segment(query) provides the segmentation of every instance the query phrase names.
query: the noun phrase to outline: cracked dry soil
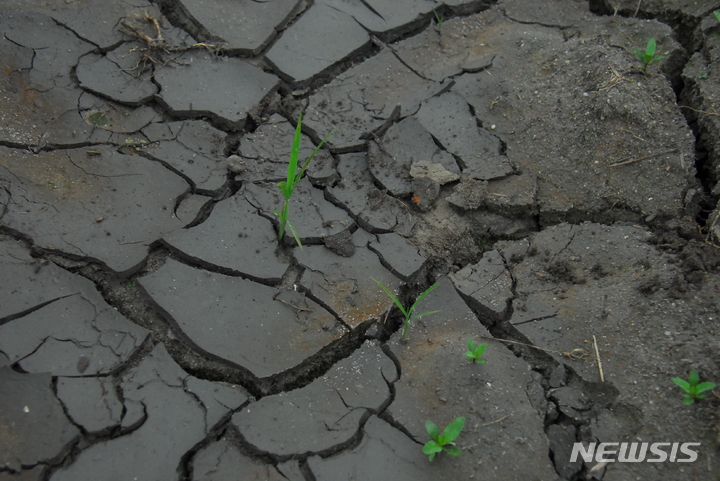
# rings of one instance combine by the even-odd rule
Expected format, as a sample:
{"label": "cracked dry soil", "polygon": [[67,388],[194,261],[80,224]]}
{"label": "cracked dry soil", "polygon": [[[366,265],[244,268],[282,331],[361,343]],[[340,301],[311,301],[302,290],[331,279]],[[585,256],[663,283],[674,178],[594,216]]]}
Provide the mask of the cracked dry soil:
{"label": "cracked dry soil", "polygon": [[[720,89],[720,25],[713,14],[720,4],[711,0],[446,0],[275,0],[268,2],[217,0],[42,0],[0,0],[0,481],[121,480],[541,480],[720,479],[720,390],[687,407],[672,380],[697,368],[703,380],[720,382],[718,319],[720,315],[720,123],[715,105]],[[575,443],[700,443],[694,463],[672,455],[665,462],[605,463],[570,456]],[[302,158],[334,129],[293,196],[290,217],[305,247],[277,238],[280,191],[298,114],[304,112]],[[431,464],[423,453],[426,419],[443,426],[461,415],[468,421],[457,440],[461,458],[440,454]],[[406,306],[433,283],[439,286],[420,302],[416,312],[439,311],[412,322],[408,342],[401,340],[402,316],[373,278],[397,292]],[[634,53],[654,37],[662,59],[643,72]],[[488,344],[483,365],[464,359],[467,338]]]}

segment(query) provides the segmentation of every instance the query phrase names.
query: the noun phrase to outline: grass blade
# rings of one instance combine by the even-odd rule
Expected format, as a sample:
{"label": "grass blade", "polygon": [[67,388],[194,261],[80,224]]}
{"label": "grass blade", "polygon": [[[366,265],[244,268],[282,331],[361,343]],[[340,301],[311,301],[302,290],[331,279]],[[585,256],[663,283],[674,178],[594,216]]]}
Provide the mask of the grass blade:
{"label": "grass blade", "polygon": [[408,322],[419,318],[424,316],[427,315],[439,312],[441,311],[437,310],[435,311],[430,311],[417,315],[414,316],[408,320]]}
{"label": "grass blade", "polygon": [[329,133],[320,143],[314,150],[313,152],[304,164],[301,170],[297,175],[297,179],[296,183],[298,183],[302,177],[308,166],[310,162],[319,151],[327,140],[328,140],[331,135],[337,130],[335,129]]}
{"label": "grass blade", "polygon": [[411,315],[414,309],[420,302],[424,297],[437,287],[438,287],[438,284],[434,284],[426,290],[421,294],[418,297],[408,311],[407,316]]}
{"label": "grass blade", "polygon": [[370,278],[377,283],[394,302],[401,311],[406,318],[409,316],[409,312],[406,311],[397,297],[385,286],[379,281],[373,278]]}
{"label": "grass blade", "polygon": [[302,245],[300,239],[297,234],[294,228],[290,223],[289,221],[286,221],[288,226],[296,241],[299,247],[302,249],[303,246]]}
{"label": "grass blade", "polygon": [[299,155],[302,132],[302,113],[301,111],[298,121],[292,145],[287,174],[287,178],[285,188],[290,193],[285,197],[287,198],[292,195],[293,192],[296,185],[295,181],[296,177]]}

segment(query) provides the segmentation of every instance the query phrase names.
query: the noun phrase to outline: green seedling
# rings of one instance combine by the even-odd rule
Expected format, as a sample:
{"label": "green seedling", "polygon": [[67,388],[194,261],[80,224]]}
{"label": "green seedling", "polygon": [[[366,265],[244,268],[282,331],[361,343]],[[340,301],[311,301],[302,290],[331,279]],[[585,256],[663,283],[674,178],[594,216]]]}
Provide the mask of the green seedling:
{"label": "green seedling", "polygon": [[417,319],[423,316],[435,313],[440,311],[431,311],[412,316],[413,311],[420,301],[429,293],[438,286],[438,284],[434,284],[417,297],[415,301],[409,309],[405,309],[400,301],[387,287],[377,280],[373,278],[373,279],[385,292],[394,302],[401,311],[405,318],[402,338],[405,342],[407,339],[410,321]]}
{"label": "green seedling", "polygon": [[699,375],[697,370],[691,370],[687,381],[680,378],[672,378],[672,381],[679,386],[685,391],[683,402],[684,405],[689,405],[698,400],[706,398],[708,394],[701,394],[704,392],[715,388],[717,384],[710,382],[699,382]]}
{"label": "green seedling", "polygon": [[87,117],[87,121],[94,125],[102,127],[107,125],[110,122],[104,112],[94,112]]}
{"label": "green seedling", "polygon": [[[720,12],[716,11],[713,12],[715,16],[719,23],[720,21]],[[720,35],[713,35],[715,38],[720,39]]]}
{"label": "green seedling", "polygon": [[441,434],[439,428],[432,422],[428,420],[425,424],[427,432],[432,439],[424,445],[422,452],[428,456],[430,461],[432,462],[436,454],[445,451],[448,455],[456,457],[461,456],[461,451],[455,444],[454,440],[458,437],[464,425],[465,421],[465,417],[458,417],[447,426]]}
{"label": "green seedling", "polygon": [[649,38],[644,54],[640,49],[635,49],[636,56],[644,64],[641,68],[643,71],[647,71],[647,68],[651,65],[665,58],[666,57],[660,56],[656,56],[656,42],[654,38]]}
{"label": "green seedling", "polygon": [[485,343],[478,345],[471,339],[468,339],[467,344],[468,350],[465,354],[466,358],[470,361],[474,363],[479,363],[483,364],[487,362],[487,360],[483,358],[483,356],[487,346],[487,343]]}
{"label": "green seedling", "polygon": [[288,219],[290,202],[292,195],[311,161],[326,141],[334,132],[334,130],[323,139],[310,156],[305,161],[301,168],[298,171],[299,163],[299,159],[300,143],[302,135],[302,113],[300,113],[291,150],[286,180],[277,184],[285,199],[281,212],[273,211],[279,218],[280,225],[278,238],[281,242],[284,236],[286,225],[290,230],[294,237],[298,245],[302,248],[301,242],[294,227],[290,223]]}
{"label": "green seedling", "polygon": [[443,24],[444,18],[437,13],[435,9],[432,9],[433,12],[438,25],[438,29],[441,29]]}
{"label": "green seedling", "polygon": [[701,79],[706,79],[708,78],[708,74],[706,72],[702,71],[701,70],[698,74],[698,77]]}

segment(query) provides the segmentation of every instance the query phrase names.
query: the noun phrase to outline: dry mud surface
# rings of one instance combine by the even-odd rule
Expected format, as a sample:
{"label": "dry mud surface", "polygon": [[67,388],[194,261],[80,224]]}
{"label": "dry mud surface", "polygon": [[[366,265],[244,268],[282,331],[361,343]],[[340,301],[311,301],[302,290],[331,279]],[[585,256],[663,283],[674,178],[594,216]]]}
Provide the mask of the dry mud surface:
{"label": "dry mud surface", "polygon": [[[203,480],[683,480],[720,480],[720,390],[687,407],[672,379],[698,369],[702,380],[720,382],[720,207],[720,41],[719,2],[670,0],[395,0],[203,0],[0,0],[0,481]],[[304,245],[300,249],[289,234],[278,243],[280,194],[298,115],[304,112],[302,158],[333,130],[293,195],[290,218]],[[695,443],[696,460],[674,452],[662,462],[625,463],[570,456],[575,443]],[[428,419],[443,427],[459,416],[467,418],[457,442],[463,456],[438,455],[431,463],[422,452]],[[402,315],[374,279],[396,293],[406,307],[436,283],[414,312],[436,311],[412,322],[407,341],[402,340]],[[653,38],[662,59],[643,71],[634,53]],[[467,339],[487,343],[486,364],[469,363],[464,356]]]}

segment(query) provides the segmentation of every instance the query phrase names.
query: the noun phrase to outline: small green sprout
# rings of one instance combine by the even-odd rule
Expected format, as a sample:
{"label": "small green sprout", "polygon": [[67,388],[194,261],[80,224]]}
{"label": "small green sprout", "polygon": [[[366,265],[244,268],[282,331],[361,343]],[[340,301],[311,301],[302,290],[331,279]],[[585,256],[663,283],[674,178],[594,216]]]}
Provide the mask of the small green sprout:
{"label": "small green sprout", "polygon": [[432,285],[421,294],[418,297],[409,309],[405,309],[399,299],[384,285],[376,279],[372,278],[385,292],[394,302],[401,311],[405,317],[404,324],[403,335],[402,337],[403,341],[407,341],[408,330],[410,321],[417,319],[423,316],[438,312],[440,311],[430,311],[418,315],[412,316],[413,311],[419,302],[429,293],[439,285],[437,284]]}
{"label": "small green sprout", "polygon": [[[720,21],[720,12],[716,11],[713,12],[715,16],[719,23]],[[715,38],[720,39],[720,35],[713,35]]]}
{"label": "small green sprout", "polygon": [[457,457],[461,456],[461,451],[455,444],[454,440],[458,437],[464,425],[465,421],[465,417],[458,417],[449,424],[440,435],[439,428],[432,422],[428,420],[425,424],[427,432],[432,439],[424,445],[422,452],[428,456],[431,463],[437,453],[444,451],[451,456]]}
{"label": "small green sprout", "polygon": [[698,77],[701,79],[706,79],[708,78],[708,74],[704,71],[700,71],[698,74]]}
{"label": "small green sprout", "polygon": [[636,56],[644,64],[641,68],[643,71],[647,71],[647,68],[651,65],[665,58],[666,57],[660,56],[656,56],[656,42],[654,38],[649,38],[644,54],[640,49],[635,49]]}
{"label": "small green sprout", "polygon": [[437,13],[435,9],[432,9],[433,12],[438,25],[438,29],[441,29],[443,24],[444,18]]}
{"label": "small green sprout", "polygon": [[479,363],[483,364],[487,362],[487,360],[483,358],[483,356],[487,346],[487,343],[483,343],[478,346],[472,339],[468,339],[467,342],[468,350],[465,354],[466,358],[470,361],[474,363]]}
{"label": "small green sprout", "polygon": [[708,394],[701,394],[704,392],[715,388],[717,384],[710,382],[699,382],[699,375],[697,370],[691,370],[687,381],[680,378],[672,378],[672,381],[685,391],[683,402],[684,405],[689,405],[697,400],[706,398]]}
{"label": "small green sprout", "polygon": [[288,219],[290,202],[291,197],[311,161],[326,141],[334,132],[334,130],[324,138],[298,171],[298,162],[302,132],[302,113],[300,113],[291,150],[286,181],[280,182],[278,185],[285,199],[281,212],[273,211],[279,218],[280,224],[278,239],[282,241],[285,231],[286,224],[288,226],[298,245],[302,248],[302,245],[294,227],[290,223]]}
{"label": "small green sprout", "polygon": [[104,112],[94,112],[87,117],[87,121],[94,125],[99,126],[105,126],[110,122]]}

